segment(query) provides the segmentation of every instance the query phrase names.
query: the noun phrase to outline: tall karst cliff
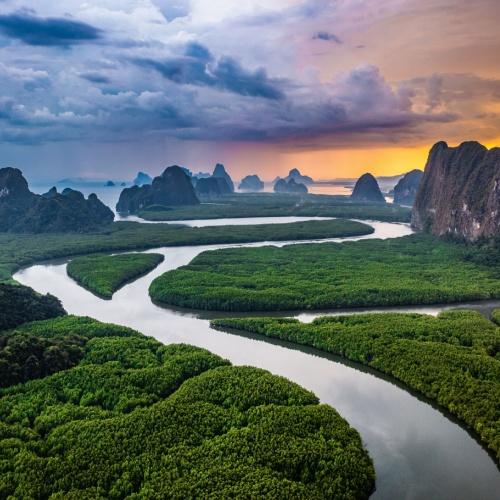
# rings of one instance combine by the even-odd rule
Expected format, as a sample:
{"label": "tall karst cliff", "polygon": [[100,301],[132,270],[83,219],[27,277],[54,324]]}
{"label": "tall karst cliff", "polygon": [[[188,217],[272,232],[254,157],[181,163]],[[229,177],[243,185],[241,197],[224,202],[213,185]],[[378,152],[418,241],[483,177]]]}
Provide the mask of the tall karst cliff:
{"label": "tall karst cliff", "polygon": [[428,231],[436,235],[452,234],[470,241],[500,235],[500,148],[489,149],[476,142],[465,142],[457,147],[450,147],[444,142],[439,142],[431,148],[425,170],[415,201],[412,214],[412,226],[417,229]]}

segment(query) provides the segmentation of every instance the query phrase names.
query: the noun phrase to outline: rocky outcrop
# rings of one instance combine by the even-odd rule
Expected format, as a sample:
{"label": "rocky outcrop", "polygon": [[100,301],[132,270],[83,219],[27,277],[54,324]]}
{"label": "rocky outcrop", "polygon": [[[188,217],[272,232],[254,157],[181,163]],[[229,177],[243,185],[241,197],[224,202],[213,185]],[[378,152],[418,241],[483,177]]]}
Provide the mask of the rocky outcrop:
{"label": "rocky outcrop", "polygon": [[414,169],[403,176],[398,182],[394,188],[394,203],[404,205],[412,206],[416,196],[423,174],[422,170]]}
{"label": "rocky outcrop", "polygon": [[249,175],[244,177],[239,185],[239,189],[242,191],[256,192],[264,190],[264,184],[258,175]]}
{"label": "rocky outcrop", "polygon": [[112,222],[114,218],[113,212],[100,201],[95,194],[90,194],[87,200],[80,192],[68,188],[59,194],[54,186],[49,192],[42,195],[38,195],[30,191],[26,180],[20,170],[11,168],[0,169],[0,231],[7,232],[41,233],[52,232],[83,232],[98,228]]}
{"label": "rocky outcrop", "polygon": [[456,147],[450,147],[444,142],[439,142],[433,146],[430,152],[413,208],[412,217],[412,226],[417,229],[427,231],[437,235],[450,234],[471,241],[500,235],[500,148],[488,149],[477,142],[465,142]]}
{"label": "rocky outcrop", "polygon": [[288,176],[284,179],[287,181],[293,180],[297,183],[305,184],[306,186],[314,183],[314,181],[311,177],[303,175],[301,173],[298,169],[294,168],[294,169],[290,170]]}
{"label": "rocky outcrop", "polygon": [[126,214],[136,214],[141,210],[147,209],[149,206],[156,205],[170,206],[193,205],[200,204],[190,179],[186,174],[181,167],[175,165],[167,168],[162,175],[154,178],[151,185],[135,186],[123,190],[116,207],[118,212]]}
{"label": "rocky outcrop", "polygon": [[134,185],[139,186],[147,185],[152,183],[153,179],[146,173],[142,172],[138,172],[137,176],[136,177],[133,182]]}
{"label": "rocky outcrop", "polygon": [[385,203],[385,199],[374,176],[369,173],[365,173],[359,178],[354,187],[353,191],[351,195],[351,200],[361,202],[381,203]]}
{"label": "rocky outcrop", "polygon": [[225,179],[230,188],[231,192],[234,192],[234,184],[231,178],[225,169],[224,165],[223,165],[219,163],[215,166],[212,176],[213,177],[221,178]]}
{"label": "rocky outcrop", "polygon": [[231,194],[232,192],[229,185],[225,179],[220,177],[211,177],[205,178],[195,179],[195,183],[194,183],[196,194],[200,199],[206,199],[219,198],[225,195]]}
{"label": "rocky outcrop", "polygon": [[298,183],[293,179],[287,181],[284,179],[279,179],[274,185],[274,191],[277,193],[285,193],[304,194],[308,193],[308,188],[304,184]]}
{"label": "rocky outcrop", "polygon": [[113,181],[109,180],[108,180],[105,185],[107,187],[114,187],[115,185],[115,183]]}

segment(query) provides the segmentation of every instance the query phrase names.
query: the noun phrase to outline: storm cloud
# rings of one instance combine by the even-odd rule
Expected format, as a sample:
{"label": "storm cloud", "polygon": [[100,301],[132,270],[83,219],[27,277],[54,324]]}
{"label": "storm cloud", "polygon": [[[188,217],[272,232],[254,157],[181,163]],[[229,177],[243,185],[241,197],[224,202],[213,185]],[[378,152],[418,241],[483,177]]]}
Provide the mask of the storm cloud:
{"label": "storm cloud", "polygon": [[[168,141],[178,143],[178,149],[202,158],[200,151],[211,147],[216,153],[254,147],[286,152],[351,148],[421,147],[442,138],[452,142],[472,137],[493,143],[500,129],[500,113],[496,104],[500,94],[500,75],[495,64],[500,46],[494,12],[500,4],[493,0],[479,0],[473,4],[460,1],[456,26],[474,26],[474,30],[452,28],[445,21],[456,0],[429,0],[424,7],[418,0],[390,0],[382,9],[370,0],[277,0],[265,5],[257,0],[238,2],[194,0],[66,0],[58,3],[51,0],[0,0],[0,145],[4,159],[7,152],[35,151],[57,141],[57,148],[70,148],[77,143],[84,156],[109,145],[110,164],[119,163],[112,145],[125,145],[148,156],[154,143],[158,164],[179,160],[158,145]],[[421,33],[407,29],[418,24]]]}
{"label": "storm cloud", "polygon": [[269,78],[265,69],[259,68],[254,71],[246,70],[235,58],[223,56],[217,60],[206,46],[192,41],[185,48],[183,56],[158,60],[146,58],[140,58],[133,60],[135,64],[154,69],[167,79],[179,84],[188,84],[198,86],[208,86],[235,93],[244,96],[262,97],[268,99],[282,99],[284,95],[279,86],[277,81]]}
{"label": "storm cloud", "polygon": [[17,39],[29,45],[38,46],[61,46],[65,47],[86,42],[98,40],[102,35],[102,31],[86,23],[64,18],[45,18],[37,17],[31,14],[23,13],[13,13],[6,15],[0,15],[0,32],[6,36],[12,38]]}

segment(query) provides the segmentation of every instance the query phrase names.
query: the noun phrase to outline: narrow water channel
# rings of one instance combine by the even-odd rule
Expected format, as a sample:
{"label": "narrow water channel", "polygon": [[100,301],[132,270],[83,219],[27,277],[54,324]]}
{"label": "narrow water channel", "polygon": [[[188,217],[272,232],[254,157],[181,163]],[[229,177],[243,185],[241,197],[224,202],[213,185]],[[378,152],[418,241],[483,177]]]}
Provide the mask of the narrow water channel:
{"label": "narrow water channel", "polygon": [[[233,364],[256,366],[286,377],[311,390],[325,403],[332,405],[359,431],[374,461],[377,475],[377,489],[372,499],[497,499],[500,488],[500,473],[495,463],[483,448],[460,426],[438,410],[398,386],[371,372],[312,351],[295,349],[291,346],[212,330],[206,317],[195,312],[161,308],[152,303],[148,294],[148,288],[152,280],[167,271],[189,263],[195,256],[204,251],[239,246],[285,245],[295,242],[263,242],[247,245],[222,245],[179,247],[147,250],[165,255],[165,261],[152,272],[119,290],[110,301],[100,299],[76,284],[66,273],[66,261],[34,265],[15,274],[16,280],[43,293],[49,292],[60,298],[66,310],[71,314],[91,316],[101,321],[129,326],[155,338],[164,343],[188,343],[205,348],[230,360]],[[339,241],[372,238],[386,238],[403,236],[412,233],[408,225],[377,222],[368,222],[376,229],[374,234],[358,238],[331,239],[326,241]],[[224,221],[196,221],[203,225],[228,224]],[[424,307],[421,312],[438,313],[441,307]],[[259,219],[236,219],[233,223],[257,223]],[[310,320],[314,314],[304,313],[297,316],[301,319]],[[273,223],[275,218],[266,218],[267,223]],[[407,308],[414,311],[420,308]]]}

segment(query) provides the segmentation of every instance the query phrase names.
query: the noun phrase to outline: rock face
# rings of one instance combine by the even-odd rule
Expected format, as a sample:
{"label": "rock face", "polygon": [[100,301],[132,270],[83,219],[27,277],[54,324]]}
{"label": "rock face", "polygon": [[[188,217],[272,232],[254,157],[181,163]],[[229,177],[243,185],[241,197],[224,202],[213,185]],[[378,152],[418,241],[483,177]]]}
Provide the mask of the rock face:
{"label": "rock face", "polygon": [[451,234],[470,241],[500,235],[500,148],[489,149],[476,142],[465,142],[457,147],[450,147],[444,142],[439,142],[432,147],[414,204],[412,215],[412,226],[417,229],[428,231],[436,235]]}
{"label": "rock face", "polygon": [[351,197],[353,201],[367,202],[378,203],[385,203],[385,199],[374,176],[369,173],[365,173],[359,178],[354,187]]}
{"label": "rock face", "polygon": [[293,179],[287,181],[284,179],[279,179],[274,185],[274,191],[277,193],[288,193],[303,194],[308,193],[308,188],[304,184],[298,183]]}
{"label": "rock face", "polygon": [[298,169],[294,168],[295,169],[290,170],[288,176],[284,180],[289,181],[293,179],[296,183],[302,183],[300,184],[310,185],[314,183],[314,181],[311,177],[303,175],[301,173]]}
{"label": "rock face", "polygon": [[239,185],[239,189],[243,191],[247,191],[254,192],[262,191],[264,188],[264,184],[258,176],[259,175],[249,175],[242,179]]}
{"label": "rock face", "polygon": [[416,196],[423,174],[422,170],[415,169],[404,175],[404,177],[399,180],[394,189],[394,203],[404,205],[412,206]]}
{"label": "rock face", "polygon": [[38,195],[30,191],[26,180],[20,170],[11,168],[0,169],[0,231],[7,232],[41,233],[50,232],[85,232],[110,223],[114,220],[114,213],[99,200],[95,194],[90,194],[87,200],[80,192],[67,188],[62,193],[58,193],[55,187],[43,195]]}
{"label": "rock face", "polygon": [[200,204],[196,195],[190,179],[185,173],[181,167],[175,165],[167,168],[162,175],[154,178],[151,185],[135,186],[123,190],[116,207],[118,212],[128,214],[135,214],[144,209],[153,205],[174,206]]}
{"label": "rock face", "polygon": [[213,177],[221,178],[225,179],[228,184],[230,188],[231,192],[234,192],[234,184],[231,178],[225,169],[224,165],[223,165],[219,163],[215,166],[212,176]]}
{"label": "rock face", "polygon": [[147,184],[151,184],[153,180],[149,175],[143,172],[138,172],[138,173],[136,177],[133,182],[134,185],[139,186],[145,185]]}
{"label": "rock face", "polygon": [[194,183],[196,194],[199,198],[206,199],[218,198],[225,195],[231,194],[232,192],[229,185],[225,179],[220,177],[211,177],[205,178],[195,179],[195,183]]}

